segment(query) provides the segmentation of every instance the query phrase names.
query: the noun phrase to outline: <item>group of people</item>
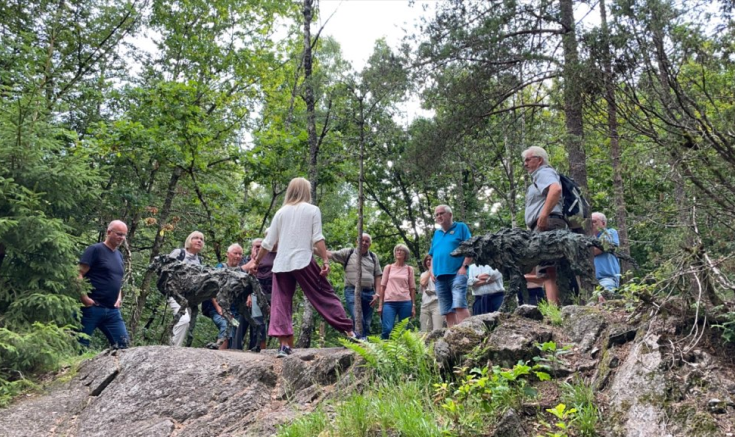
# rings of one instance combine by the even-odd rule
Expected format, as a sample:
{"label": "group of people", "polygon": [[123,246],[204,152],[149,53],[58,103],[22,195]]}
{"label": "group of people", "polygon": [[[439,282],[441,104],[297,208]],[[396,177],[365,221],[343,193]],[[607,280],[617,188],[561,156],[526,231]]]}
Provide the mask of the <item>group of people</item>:
{"label": "group of people", "polygon": [[[254,295],[247,301],[257,325],[251,332],[249,349],[257,351],[265,347],[265,332],[279,341],[278,357],[292,354],[293,342],[292,304],[297,283],[301,288],[306,298],[327,323],[353,341],[361,341],[369,334],[374,307],[381,316],[381,338],[388,338],[397,322],[416,315],[416,277],[413,267],[408,264],[410,250],[400,243],[393,249],[394,263],[381,268],[377,255],[370,251],[372,237],[364,233],[358,238],[357,249],[327,250],[319,208],[311,204],[311,185],[305,178],[295,178],[289,183],[284,204],[276,213],[265,238],[253,241],[250,256],[243,260],[243,248],[237,243],[227,249],[227,261],[217,267],[244,270],[256,276],[270,304],[270,314],[263,315]],[[472,258],[451,257],[451,252],[472,235],[466,223],[454,221],[452,209],[447,205],[439,205],[433,211],[438,227],[433,235],[430,252],[422,259],[423,272],[419,279],[421,330],[427,332],[460,323],[471,315],[467,300],[468,288],[474,297],[472,311],[474,315],[498,311],[505,296],[502,274],[491,266],[474,264]],[[99,327],[113,347],[126,347],[129,340],[120,312],[122,279],[124,272],[122,257],[117,249],[127,237],[127,226],[118,219],[109,224],[105,241],[88,247],[80,259],[80,277],[89,280],[93,289],[82,297],[82,332],[88,336]],[[525,223],[534,233],[568,228],[562,210],[562,190],[559,175],[549,164],[547,151],[539,147],[530,147],[522,153],[523,162],[532,179],[526,194]],[[556,305],[560,302],[554,263],[547,263],[526,274],[531,302],[519,302],[534,304],[544,298]],[[244,334],[248,326],[240,314],[237,332],[228,332],[223,310],[214,299],[203,305],[202,312],[218,326],[217,347],[242,349]],[[599,284],[609,290],[619,287],[620,267],[614,254],[595,249],[595,265]],[[174,250],[169,255],[184,262],[201,264],[200,252],[204,246],[204,235],[194,231],[187,238],[183,248]],[[613,245],[619,245],[617,231],[608,228],[605,215],[596,211],[592,216],[592,225],[597,236]],[[330,260],[344,265],[344,308],[327,278],[330,272]],[[188,312],[174,325],[171,344],[182,346],[191,320]],[[361,332],[355,333],[355,306],[359,303],[362,309]],[[168,299],[169,308],[176,313],[181,307],[172,297]],[[317,264],[314,254],[322,259],[322,265]],[[80,341],[88,345],[87,336]]]}

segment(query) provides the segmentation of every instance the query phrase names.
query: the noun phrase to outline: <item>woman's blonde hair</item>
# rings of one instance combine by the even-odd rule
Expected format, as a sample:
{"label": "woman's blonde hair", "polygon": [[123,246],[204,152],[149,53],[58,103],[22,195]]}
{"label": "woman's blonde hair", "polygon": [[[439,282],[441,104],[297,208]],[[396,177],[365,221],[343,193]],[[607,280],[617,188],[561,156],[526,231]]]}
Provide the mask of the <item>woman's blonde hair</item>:
{"label": "woman's blonde hair", "polygon": [[311,185],[309,181],[302,177],[291,179],[286,192],[286,196],[284,201],[284,205],[293,205],[304,202],[310,203],[312,199],[311,194]]}
{"label": "woman's blonde hair", "polygon": [[[184,244],[185,248],[185,249],[189,249],[191,245],[191,240],[196,236],[197,236],[201,237],[203,244],[204,242],[204,236],[201,232],[197,231],[194,231],[187,237]],[[204,245],[201,247],[204,248]]]}
{"label": "woman's blonde hair", "polygon": [[407,260],[410,256],[410,251],[406,245],[402,244],[398,244],[394,247],[393,251],[395,254],[395,251],[399,249],[403,251],[405,254],[405,260]]}

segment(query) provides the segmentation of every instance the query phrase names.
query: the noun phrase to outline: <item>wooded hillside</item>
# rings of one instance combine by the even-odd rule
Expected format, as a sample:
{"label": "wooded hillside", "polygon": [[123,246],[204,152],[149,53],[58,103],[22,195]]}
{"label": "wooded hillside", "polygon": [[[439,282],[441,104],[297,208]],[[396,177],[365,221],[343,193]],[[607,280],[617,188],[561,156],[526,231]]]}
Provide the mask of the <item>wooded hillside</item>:
{"label": "wooded hillside", "polygon": [[[359,163],[364,163],[364,226],[384,264],[391,261],[392,247],[399,242],[411,248],[413,265],[429,249],[434,205],[451,204],[456,219],[467,223],[475,235],[523,225],[523,196],[529,180],[519,153],[531,145],[543,146],[550,154],[552,165],[581,184],[596,211],[603,211],[640,268],[628,282],[646,281],[660,295],[683,294],[723,318],[719,299],[732,299],[735,192],[735,30],[731,1],[597,1],[584,17],[576,16],[582,1],[441,1],[397,48],[379,40],[364,70],[357,71],[343,59],[338,42],[322,36],[312,14],[319,14],[318,3],[272,0],[0,1],[0,404],[24,385],[28,373],[54,368],[62,356],[76,353],[75,322],[81,288],[76,280],[77,262],[85,246],[103,240],[107,223],[116,218],[128,223],[123,313],[135,345],[162,344],[165,304],[147,267],[152,258],[180,246],[193,229],[205,233],[204,261],[211,266],[223,260],[227,246],[263,235],[291,178],[304,175],[312,181],[329,248],[351,247],[357,236]],[[400,113],[402,105],[414,93],[434,116],[407,121]],[[329,279],[341,290],[339,271]]]}

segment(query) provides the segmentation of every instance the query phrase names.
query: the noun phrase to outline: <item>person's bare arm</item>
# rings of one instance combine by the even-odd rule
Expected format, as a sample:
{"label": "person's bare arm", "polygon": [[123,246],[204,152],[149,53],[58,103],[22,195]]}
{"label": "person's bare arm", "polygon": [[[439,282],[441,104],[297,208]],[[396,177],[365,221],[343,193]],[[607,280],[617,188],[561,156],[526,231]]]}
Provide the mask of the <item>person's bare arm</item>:
{"label": "person's bare arm", "polygon": [[[78,278],[80,282],[83,281],[84,276],[89,272],[90,266],[86,264],[79,264],[79,274]],[[94,300],[88,297],[87,293],[83,293],[80,298],[81,302],[87,307],[92,306],[95,304]]]}
{"label": "person's bare arm", "polygon": [[561,198],[562,191],[561,184],[555,183],[548,186],[546,200],[538,218],[537,226],[540,230],[544,230],[548,229],[548,219],[555,206],[556,206]]}
{"label": "person's bare arm", "polygon": [[322,276],[328,276],[330,269],[328,253],[324,240],[320,240],[315,244],[315,248],[318,256],[323,260],[322,268],[320,274]]}

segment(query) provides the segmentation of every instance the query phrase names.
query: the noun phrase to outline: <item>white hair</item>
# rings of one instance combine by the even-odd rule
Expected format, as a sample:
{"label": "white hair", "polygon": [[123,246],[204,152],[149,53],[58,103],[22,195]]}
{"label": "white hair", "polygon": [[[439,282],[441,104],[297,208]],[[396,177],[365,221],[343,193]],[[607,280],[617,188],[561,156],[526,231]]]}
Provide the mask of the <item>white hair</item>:
{"label": "white hair", "polygon": [[441,208],[447,213],[449,214],[453,214],[452,209],[447,205],[441,204],[436,207],[435,210]]}
{"label": "white hair", "polygon": [[547,165],[549,164],[549,157],[547,152],[543,148],[536,146],[532,146],[522,152],[522,158],[525,159],[528,157],[537,157],[541,158],[543,163]]}
{"label": "white hair", "polygon": [[593,212],[591,216],[594,220],[594,218],[598,218],[602,223],[602,224],[606,226],[607,224],[607,218],[604,213],[598,212]]}
{"label": "white hair", "polygon": [[227,253],[230,253],[233,249],[237,249],[238,247],[241,251],[242,250],[242,246],[237,243],[232,243],[227,249]]}

